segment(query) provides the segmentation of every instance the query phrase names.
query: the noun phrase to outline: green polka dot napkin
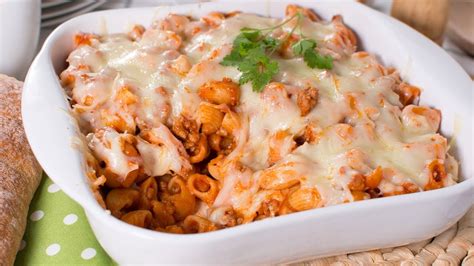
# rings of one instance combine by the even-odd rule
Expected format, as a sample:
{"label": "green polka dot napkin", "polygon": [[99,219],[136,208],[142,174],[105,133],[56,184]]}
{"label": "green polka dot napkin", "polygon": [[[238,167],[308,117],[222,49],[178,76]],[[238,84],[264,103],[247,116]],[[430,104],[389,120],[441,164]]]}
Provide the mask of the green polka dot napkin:
{"label": "green polka dot napkin", "polygon": [[15,265],[30,265],[34,264],[51,265],[69,265],[73,264],[90,265],[114,265],[114,263],[101,247],[97,241],[89,225],[82,208],[65,194],[45,175],[31,203],[28,216],[28,222],[25,234],[21,243],[21,246],[16,258]]}

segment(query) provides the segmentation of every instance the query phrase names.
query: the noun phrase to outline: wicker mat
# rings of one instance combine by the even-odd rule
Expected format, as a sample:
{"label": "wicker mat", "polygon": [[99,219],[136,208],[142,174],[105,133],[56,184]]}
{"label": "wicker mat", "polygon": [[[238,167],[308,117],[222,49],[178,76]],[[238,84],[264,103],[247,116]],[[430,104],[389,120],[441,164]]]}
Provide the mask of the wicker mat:
{"label": "wicker mat", "polygon": [[474,265],[474,205],[463,218],[458,223],[436,237],[419,242],[399,247],[363,252],[349,254],[319,259],[295,264],[296,265],[393,265],[402,265],[406,266],[411,265]]}

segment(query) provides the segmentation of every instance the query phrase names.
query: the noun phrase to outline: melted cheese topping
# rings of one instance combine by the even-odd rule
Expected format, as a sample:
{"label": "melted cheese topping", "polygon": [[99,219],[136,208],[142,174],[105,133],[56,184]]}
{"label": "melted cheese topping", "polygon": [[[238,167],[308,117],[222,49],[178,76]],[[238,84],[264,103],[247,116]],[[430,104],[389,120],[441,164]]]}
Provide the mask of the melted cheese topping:
{"label": "melted cheese topping", "polygon": [[[447,140],[438,133],[440,114],[438,110],[413,105],[403,106],[396,91],[401,82],[397,73],[381,66],[373,56],[357,51],[339,17],[328,22],[314,22],[304,17],[300,31],[307,37],[317,41],[319,53],[334,56],[333,70],[310,69],[300,57],[274,55],[273,59],[279,63],[280,71],[261,93],[254,92],[249,84],[240,85],[240,103],[232,109],[240,116],[241,126],[234,134],[235,149],[225,158],[221,168],[220,191],[211,207],[230,206],[243,216],[246,223],[255,219],[264,205],[273,200],[281,203],[294,187],[318,190],[321,201],[318,206],[327,206],[356,200],[353,187],[357,175],[369,176],[378,167],[382,169],[383,177],[374,192],[381,196],[401,194],[427,189],[433,181],[433,172],[429,167],[434,160],[445,166],[446,175],[442,180],[442,186],[453,185],[457,179],[457,163],[447,152]],[[230,52],[234,39],[243,27],[266,28],[279,24],[283,20],[247,14],[238,14],[214,24],[190,20],[174,15],[156,23],[138,41],[124,34],[101,36],[91,40],[91,45],[80,45],[70,54],[68,61],[70,65],[62,74],[63,81],[73,76],[74,83],[69,91],[75,112],[85,133],[90,133],[90,147],[100,159],[104,160],[122,177],[142,164],[148,176],[160,176],[171,173],[185,173],[191,171],[191,164],[183,146],[166,127],[171,127],[181,115],[198,122],[197,111],[202,100],[198,95],[199,88],[208,81],[218,81],[228,78],[238,83],[240,73],[236,68],[219,65],[222,58]],[[118,133],[110,127],[133,134],[136,127],[152,131],[160,143],[150,143],[138,136],[136,147],[143,161],[131,163],[116,142],[124,133]],[[318,90],[317,102],[307,115],[301,116],[298,94],[308,87]],[[110,143],[108,148],[95,136],[100,128],[107,128],[104,139]],[[275,37],[282,36],[292,30],[292,24],[287,24],[275,33]],[[297,143],[303,136],[305,143]],[[365,189],[365,197],[372,197]],[[214,214],[210,220],[219,220]]]}
{"label": "melted cheese topping", "polygon": [[159,141],[158,143],[150,143],[138,137],[137,149],[144,160],[144,169],[146,174],[150,176],[163,176],[171,171],[183,174],[190,170],[191,166],[186,155],[186,152],[183,146],[172,134],[168,128],[163,125],[161,125],[152,129],[151,132]]}

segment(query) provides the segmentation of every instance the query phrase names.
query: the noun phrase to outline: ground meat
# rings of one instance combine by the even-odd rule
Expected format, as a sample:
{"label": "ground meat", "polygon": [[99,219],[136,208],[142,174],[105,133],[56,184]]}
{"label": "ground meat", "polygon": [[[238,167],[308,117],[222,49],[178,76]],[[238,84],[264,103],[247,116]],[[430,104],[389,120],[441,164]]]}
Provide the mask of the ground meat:
{"label": "ground meat", "polygon": [[300,109],[300,112],[301,116],[305,116],[314,108],[317,103],[318,99],[318,91],[316,88],[312,87],[308,87],[297,94],[297,104]]}

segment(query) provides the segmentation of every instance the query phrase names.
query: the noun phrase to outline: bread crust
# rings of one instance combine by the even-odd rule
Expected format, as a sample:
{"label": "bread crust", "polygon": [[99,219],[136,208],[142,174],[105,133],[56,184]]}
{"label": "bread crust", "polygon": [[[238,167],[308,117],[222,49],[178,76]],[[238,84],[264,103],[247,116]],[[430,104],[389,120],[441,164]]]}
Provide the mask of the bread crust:
{"label": "bread crust", "polygon": [[23,83],[13,78],[0,74],[0,236],[0,265],[13,265],[26,225],[27,215],[30,202],[41,179],[42,170],[31,151],[24,132],[21,116],[21,95]]}

